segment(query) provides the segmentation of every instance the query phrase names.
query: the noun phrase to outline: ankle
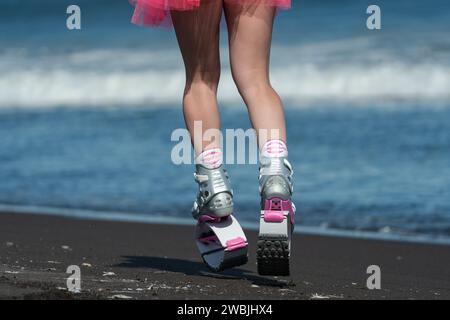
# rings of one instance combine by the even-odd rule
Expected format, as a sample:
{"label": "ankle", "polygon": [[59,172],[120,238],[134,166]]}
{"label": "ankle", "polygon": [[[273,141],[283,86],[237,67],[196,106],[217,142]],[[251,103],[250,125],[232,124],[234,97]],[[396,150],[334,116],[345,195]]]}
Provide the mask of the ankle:
{"label": "ankle", "polygon": [[197,165],[198,164],[201,165],[208,169],[216,169],[220,167],[222,165],[223,161],[223,154],[221,149],[219,148],[211,148],[205,150],[199,155],[197,157],[195,161]]}
{"label": "ankle", "polygon": [[270,158],[274,158],[287,157],[288,155],[288,150],[286,144],[283,140],[276,139],[272,139],[265,142],[260,151],[260,155],[263,157]]}

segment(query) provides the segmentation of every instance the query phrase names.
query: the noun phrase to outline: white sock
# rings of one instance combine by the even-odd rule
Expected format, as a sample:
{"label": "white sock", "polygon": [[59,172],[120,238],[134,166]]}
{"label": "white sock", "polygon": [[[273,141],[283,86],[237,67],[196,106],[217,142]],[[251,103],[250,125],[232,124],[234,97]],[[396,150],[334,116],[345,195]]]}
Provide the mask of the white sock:
{"label": "white sock", "polygon": [[222,150],[219,148],[211,148],[213,149],[208,149],[203,151],[196,159],[196,164],[200,164],[209,169],[215,169],[221,166],[223,162],[223,157]]}
{"label": "white sock", "polygon": [[272,140],[269,140],[265,143],[261,149],[261,155],[265,157],[271,158],[278,157],[286,157],[288,156],[288,152],[286,144],[281,140],[277,140],[276,139]]}

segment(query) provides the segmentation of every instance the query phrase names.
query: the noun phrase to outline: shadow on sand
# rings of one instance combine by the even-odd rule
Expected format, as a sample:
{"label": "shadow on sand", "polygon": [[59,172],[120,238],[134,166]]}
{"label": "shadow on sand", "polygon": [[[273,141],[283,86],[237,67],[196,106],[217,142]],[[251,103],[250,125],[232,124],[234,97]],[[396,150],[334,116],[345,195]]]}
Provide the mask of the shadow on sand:
{"label": "shadow on sand", "polygon": [[258,286],[266,286],[283,288],[294,285],[292,281],[287,279],[285,280],[276,279],[255,275],[252,271],[239,268],[230,269],[219,273],[211,271],[204,263],[173,258],[136,256],[122,256],[126,260],[114,266],[115,267],[128,268],[147,268],[176,273],[182,273],[186,275],[192,275],[216,278],[217,279],[240,280],[246,280]]}

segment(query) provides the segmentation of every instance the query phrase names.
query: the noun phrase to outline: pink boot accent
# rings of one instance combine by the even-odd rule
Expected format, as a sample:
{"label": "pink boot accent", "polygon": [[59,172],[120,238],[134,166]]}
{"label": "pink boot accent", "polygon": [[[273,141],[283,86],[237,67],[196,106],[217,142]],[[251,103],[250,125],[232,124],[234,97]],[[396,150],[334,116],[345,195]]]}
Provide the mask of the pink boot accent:
{"label": "pink boot accent", "polygon": [[206,245],[209,245],[214,243],[218,243],[219,241],[217,237],[217,236],[213,235],[215,236],[208,236],[201,238],[197,239],[201,242]]}
{"label": "pink boot accent", "polygon": [[290,220],[293,226],[295,223],[295,214],[291,200],[284,200],[280,198],[270,198],[265,201],[264,209],[266,212],[269,211],[289,211]]}
{"label": "pink boot accent", "polygon": [[227,251],[234,251],[247,246],[245,239],[241,238],[242,237],[237,237],[237,238],[230,240],[226,241]]}
{"label": "pink boot accent", "polygon": [[198,218],[198,221],[202,223],[209,222],[216,223],[221,222],[221,221],[226,219],[227,217],[222,218],[214,217],[206,215],[203,215]]}
{"label": "pink boot accent", "polygon": [[266,222],[279,223],[283,222],[284,218],[284,215],[282,211],[271,211],[265,210],[264,213],[264,221]]}

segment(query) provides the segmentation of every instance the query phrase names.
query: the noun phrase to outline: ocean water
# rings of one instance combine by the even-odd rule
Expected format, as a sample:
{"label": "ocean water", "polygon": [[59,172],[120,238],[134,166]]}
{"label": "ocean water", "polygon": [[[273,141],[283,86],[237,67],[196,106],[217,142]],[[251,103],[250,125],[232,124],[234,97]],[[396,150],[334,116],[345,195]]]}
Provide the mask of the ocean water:
{"label": "ocean water", "polygon": [[[416,0],[376,1],[382,11],[382,30],[370,32],[365,25],[369,1],[294,1],[294,8],[278,16],[275,28],[271,70],[273,82],[285,102],[288,124],[290,158],[294,165],[296,186],[295,201],[299,210],[301,226],[323,230],[337,230],[411,236],[450,240],[450,36],[450,3],[442,0],[420,1]],[[66,10],[71,1],[41,0],[2,0],[0,4],[0,207],[43,208],[63,208],[69,215],[82,209],[92,212],[111,212],[170,221],[187,218],[197,189],[192,177],[192,165],[173,165],[169,156],[174,143],[170,141],[172,131],[183,126],[180,103],[184,77],[183,68],[173,32],[169,29],[148,29],[129,24],[132,8],[126,0],[76,1],[82,12],[82,30],[68,31],[65,24]],[[257,165],[231,165],[229,169],[236,194],[236,215],[246,224],[256,223],[258,213]],[[245,109],[232,82],[227,61],[226,32],[222,31],[223,76],[219,94],[224,128],[250,128]]]}

